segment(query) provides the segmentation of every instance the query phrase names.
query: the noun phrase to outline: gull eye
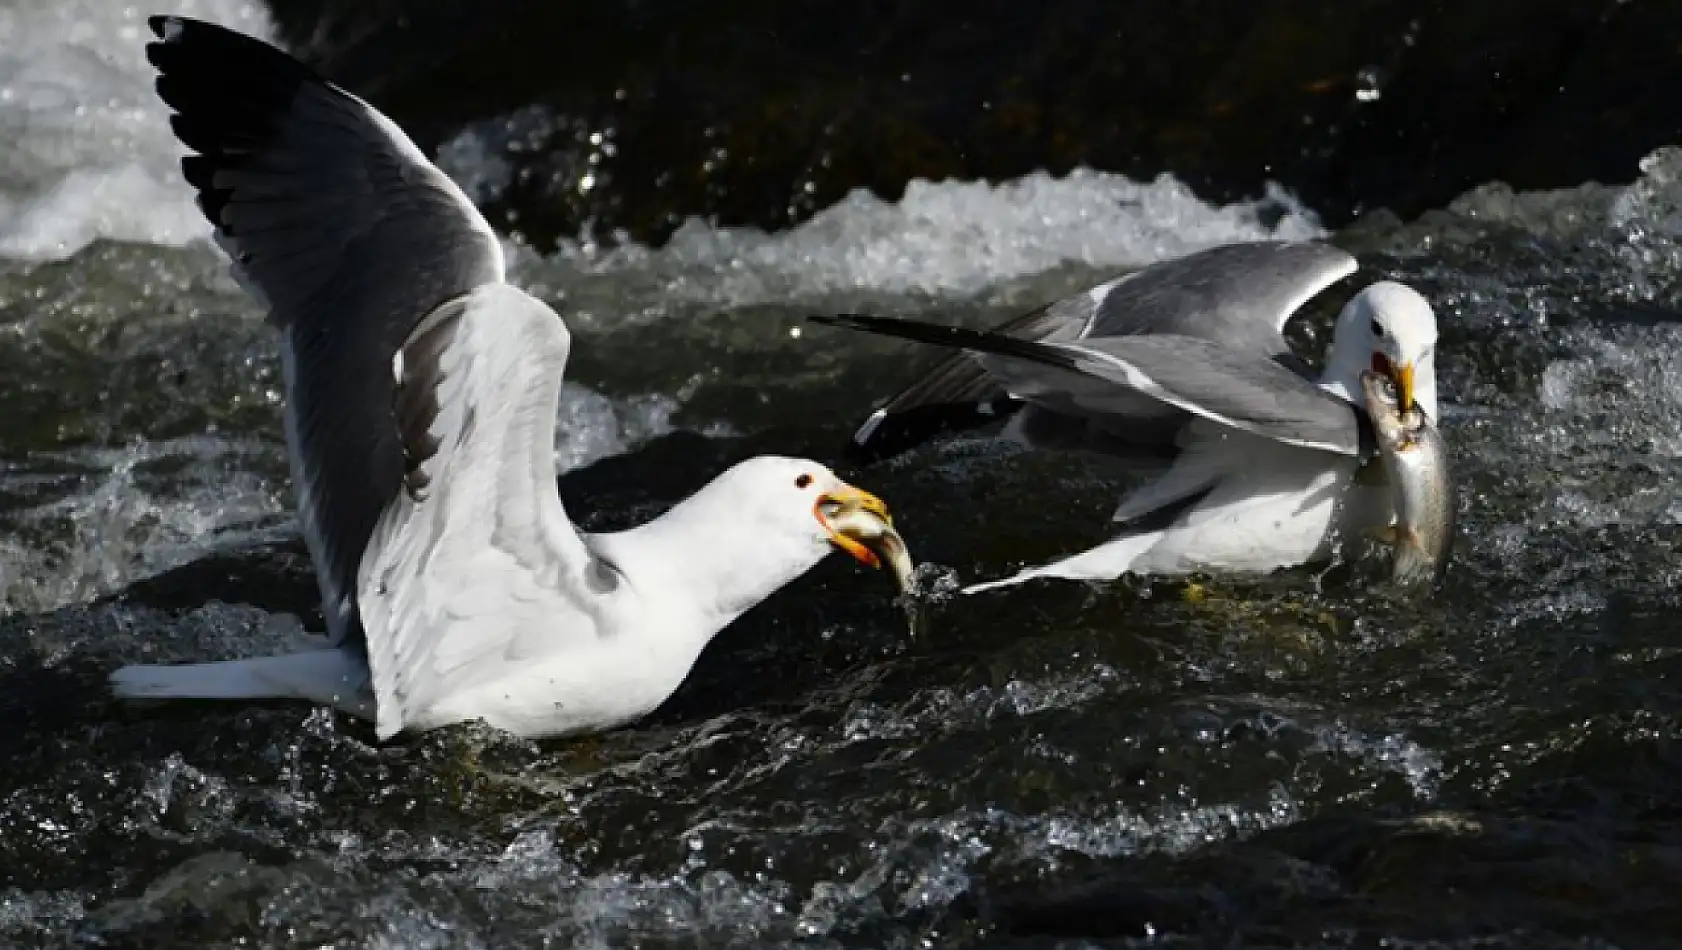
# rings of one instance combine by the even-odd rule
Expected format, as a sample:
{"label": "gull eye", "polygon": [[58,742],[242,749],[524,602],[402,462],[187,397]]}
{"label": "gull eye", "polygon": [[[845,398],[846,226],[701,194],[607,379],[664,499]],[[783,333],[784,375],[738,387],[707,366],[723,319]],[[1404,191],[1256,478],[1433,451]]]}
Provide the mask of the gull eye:
{"label": "gull eye", "polygon": [[805,489],[811,485],[813,478],[809,473],[803,473],[796,478],[795,482],[797,489]]}
{"label": "gull eye", "polygon": [[1371,324],[1371,330],[1374,336],[1380,338],[1384,337],[1385,333],[1384,327],[1376,320],[1373,320]]}

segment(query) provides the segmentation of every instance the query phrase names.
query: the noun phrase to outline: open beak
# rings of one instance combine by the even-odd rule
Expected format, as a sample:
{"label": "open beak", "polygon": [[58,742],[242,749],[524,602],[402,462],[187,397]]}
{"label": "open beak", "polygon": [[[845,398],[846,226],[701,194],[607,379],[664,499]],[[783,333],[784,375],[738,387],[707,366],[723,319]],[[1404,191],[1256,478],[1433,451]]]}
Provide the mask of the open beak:
{"label": "open beak", "polygon": [[1406,363],[1399,366],[1395,365],[1384,355],[1375,353],[1372,358],[1373,370],[1390,378],[1395,387],[1397,395],[1397,412],[1405,414],[1414,409],[1414,391],[1415,368],[1412,363]]}
{"label": "open beak", "polygon": [[903,594],[911,585],[914,568],[903,538],[893,526],[891,516],[884,502],[871,493],[844,483],[835,490],[822,494],[814,507],[814,515],[828,533],[833,544],[866,565],[880,570],[886,561],[898,589]]}

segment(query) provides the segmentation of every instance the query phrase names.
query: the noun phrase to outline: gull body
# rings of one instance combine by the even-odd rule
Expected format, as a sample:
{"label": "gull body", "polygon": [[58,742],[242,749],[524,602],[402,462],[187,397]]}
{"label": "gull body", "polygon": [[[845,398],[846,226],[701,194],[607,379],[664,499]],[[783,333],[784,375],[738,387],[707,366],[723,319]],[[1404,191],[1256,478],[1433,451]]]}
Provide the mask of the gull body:
{"label": "gull body", "polygon": [[127,666],[111,674],[116,696],[139,699],[295,699],[327,704],[374,720],[379,738],[476,719],[524,736],[562,735],[622,726],[653,710],[676,690],[709,640],[741,614],[839,548],[876,567],[882,553],[903,585],[910,563],[883,503],[814,461],[768,456],[741,461],[654,521],[625,531],[597,534],[577,530],[557,493],[553,441],[559,394],[572,340],[553,309],[506,282],[500,243],[476,209],[388,118],[271,46],[226,29],[177,16],[149,20],[160,41],[147,46],[178,137],[193,151],[182,167],[241,284],[266,306],[282,337],[286,432],[300,519],[320,587],[329,634],[321,649],[212,663]]}
{"label": "gull body", "polygon": [[1405,403],[1436,418],[1435,317],[1426,299],[1404,284],[1381,280],[1362,289],[1340,310],[1323,372],[1315,373],[1282,337],[1284,324],[1304,303],[1356,270],[1354,257],[1320,242],[1254,242],[1212,248],[1124,275],[983,332],[890,318],[847,315],[813,318],[820,322],[959,349],[870,416],[854,438],[854,451],[869,461],[893,455],[940,435],[1008,417],[1003,434],[1036,449],[1097,451],[1121,462],[1140,482],[1121,498],[1113,519],[1122,526],[1110,539],[1084,552],[965,589],[969,594],[1040,577],[1105,581],[1122,575],[1257,574],[1319,561],[1396,519],[1381,466],[1372,466],[1371,422],[1361,401],[1360,373],[1377,369],[1392,379]]}

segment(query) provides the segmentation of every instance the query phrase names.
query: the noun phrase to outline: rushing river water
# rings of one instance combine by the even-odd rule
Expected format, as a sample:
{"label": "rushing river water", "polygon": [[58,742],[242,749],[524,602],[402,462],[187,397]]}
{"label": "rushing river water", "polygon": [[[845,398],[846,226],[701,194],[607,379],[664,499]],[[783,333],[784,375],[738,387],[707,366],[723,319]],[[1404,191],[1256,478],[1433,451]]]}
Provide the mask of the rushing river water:
{"label": "rushing river water", "polygon": [[[1412,223],[1374,214],[1333,235],[1287,194],[1216,208],[1168,176],[1141,183],[1092,169],[1000,183],[917,183],[896,203],[856,194],[787,232],[731,231],[693,220],[660,249],[568,243],[546,258],[512,245],[516,280],[556,305],[574,330],[574,358],[556,441],[568,507],[593,529],[644,520],[743,455],[766,450],[833,458],[861,416],[927,364],[929,353],[801,324],[806,313],[842,307],[988,323],[1144,262],[1235,239],[1325,236],[1361,256],[1359,280],[1409,280],[1437,306],[1445,431],[1455,451],[1464,535],[1444,590],[1424,603],[1390,598],[1360,564],[1242,583],[1042,584],[934,605],[931,636],[909,641],[885,579],[834,558],[721,633],[681,692],[645,724],[584,741],[527,742],[468,726],[375,747],[367,725],[300,705],[119,707],[104,699],[103,674],[118,662],[203,659],[271,651],[319,621],[308,563],[290,517],[275,338],[205,242],[141,54],[140,12],[108,3],[0,8],[0,33],[38,40],[0,48],[0,703],[0,943],[10,946],[523,947],[552,946],[1367,946],[1658,947],[1682,936],[1682,649],[1675,619],[1682,566],[1682,153],[1656,152],[1633,185],[1522,195],[1492,184]],[[1029,454],[970,437],[849,475],[887,498],[933,582],[990,577],[1101,537],[1117,493],[1098,462]],[[443,164],[483,198],[507,184],[481,126],[443,148]],[[1353,281],[1316,303],[1294,334],[1317,351]],[[261,8],[218,0],[178,7],[263,34]]]}

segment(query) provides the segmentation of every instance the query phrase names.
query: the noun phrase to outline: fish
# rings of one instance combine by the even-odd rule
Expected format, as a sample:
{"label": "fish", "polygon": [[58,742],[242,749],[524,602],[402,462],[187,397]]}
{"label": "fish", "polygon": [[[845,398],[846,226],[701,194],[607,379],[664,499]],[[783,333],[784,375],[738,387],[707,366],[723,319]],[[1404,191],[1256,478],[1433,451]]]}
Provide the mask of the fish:
{"label": "fish", "polygon": [[1373,421],[1379,452],[1388,483],[1392,485],[1395,523],[1373,529],[1371,533],[1393,549],[1391,580],[1400,587],[1410,588],[1438,583],[1445,573],[1456,531],[1456,496],[1448,447],[1435,423],[1416,405],[1402,411],[1394,395],[1389,377],[1368,371],[1361,378],[1365,408]]}
{"label": "fish", "polygon": [[892,519],[866,507],[849,506],[826,516],[833,532],[865,548],[876,560],[876,567],[885,567],[893,579],[897,594],[896,600],[906,612],[911,636],[916,637],[926,633],[927,621],[918,593],[916,568],[904,538],[893,524]]}

